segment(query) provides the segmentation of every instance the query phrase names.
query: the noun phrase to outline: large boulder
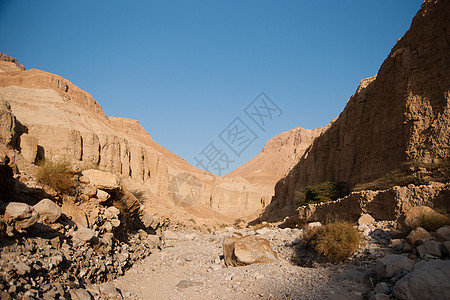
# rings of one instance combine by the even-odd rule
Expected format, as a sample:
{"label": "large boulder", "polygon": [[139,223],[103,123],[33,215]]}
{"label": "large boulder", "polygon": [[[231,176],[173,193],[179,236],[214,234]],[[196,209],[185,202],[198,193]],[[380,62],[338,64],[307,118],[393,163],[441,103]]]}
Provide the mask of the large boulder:
{"label": "large boulder", "polygon": [[40,216],[40,221],[47,220],[52,223],[56,221],[61,215],[62,214],[62,210],[60,206],[55,203],[51,200],[46,198],[47,199],[43,199],[35,205],[33,207],[39,214]]}
{"label": "large boulder", "polygon": [[7,224],[13,225],[16,230],[20,232],[24,229],[29,227],[33,225],[38,221],[39,217],[39,213],[31,206],[25,203],[17,202],[10,202],[6,204],[3,219]]}
{"label": "large boulder", "polygon": [[431,208],[426,206],[418,206],[412,208],[404,214],[404,221],[405,225],[411,228],[414,228],[422,225],[422,223],[428,219],[434,222],[440,222],[444,223],[449,220],[447,217],[435,211]]}
{"label": "large boulder", "polygon": [[450,226],[447,225],[440,228],[436,231],[436,239],[441,242],[443,242],[450,241]]}
{"label": "large boulder", "polygon": [[394,296],[399,299],[406,299],[411,300],[418,299],[449,299],[450,293],[450,260],[443,261],[441,260],[435,260],[431,261],[423,261],[417,264],[412,272],[400,279],[394,286]]}
{"label": "large boulder", "polygon": [[93,169],[88,169],[90,170],[86,170],[82,171],[82,176],[84,176],[89,179],[90,184],[94,185],[95,186],[99,189],[110,191],[120,189],[120,183],[119,179],[116,175],[111,173]]}
{"label": "large boulder", "polygon": [[414,266],[414,261],[406,257],[401,255],[397,255],[393,254],[394,255],[388,255],[382,258],[376,262],[376,271],[379,277],[383,277],[388,278],[405,271],[408,272],[412,270]]}
{"label": "large boulder", "polygon": [[226,266],[243,266],[258,263],[270,263],[276,261],[278,258],[277,254],[271,249],[269,241],[263,238],[249,235],[250,236],[236,237],[229,237],[224,239],[223,244],[224,258]]}

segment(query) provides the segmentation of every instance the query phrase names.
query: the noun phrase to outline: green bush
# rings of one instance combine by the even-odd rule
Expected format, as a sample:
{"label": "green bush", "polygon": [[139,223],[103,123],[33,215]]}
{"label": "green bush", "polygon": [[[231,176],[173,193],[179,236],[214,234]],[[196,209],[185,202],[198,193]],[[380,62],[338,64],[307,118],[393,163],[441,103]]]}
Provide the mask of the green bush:
{"label": "green bush", "polygon": [[347,184],[343,182],[326,181],[318,184],[305,187],[305,188],[295,192],[295,196],[298,204],[298,206],[314,203],[318,203],[325,202],[334,201],[349,194],[348,193]]}
{"label": "green bush", "polygon": [[331,262],[340,262],[346,259],[357,250],[364,240],[362,235],[350,222],[335,222],[320,227],[316,227],[308,231],[304,237],[306,244],[310,246],[326,259]]}
{"label": "green bush", "polygon": [[67,160],[61,159],[55,160],[44,160],[39,164],[39,168],[36,175],[39,182],[48,186],[58,192],[65,192],[72,188],[74,183],[73,177],[74,173],[71,165]]}

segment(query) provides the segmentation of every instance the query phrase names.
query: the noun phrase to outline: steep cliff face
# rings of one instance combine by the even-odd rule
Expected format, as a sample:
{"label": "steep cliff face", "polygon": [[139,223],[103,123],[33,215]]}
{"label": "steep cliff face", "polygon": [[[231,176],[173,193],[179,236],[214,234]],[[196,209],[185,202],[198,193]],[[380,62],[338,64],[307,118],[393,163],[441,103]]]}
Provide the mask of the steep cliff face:
{"label": "steep cliff face", "polygon": [[323,128],[309,129],[299,127],[279,134],[268,141],[260,153],[252,159],[226,175],[224,178],[236,178],[241,177],[254,184],[268,185],[273,187],[275,183],[285,176],[290,169],[297,163],[306,150],[317,136],[323,131]]}
{"label": "steep cliff face", "polygon": [[425,1],[413,20],[410,28],[393,48],[376,76],[363,80],[355,93],[349,100],[344,110],[330,128],[314,141],[311,147],[286,177],[278,182],[275,195],[270,210],[272,215],[279,213],[281,217],[294,207],[295,191],[307,185],[314,184],[328,180],[343,181],[352,186],[379,178],[391,171],[402,168],[406,162],[434,163],[449,157],[450,141],[450,104],[450,1]]}
{"label": "steep cliff face", "polygon": [[153,213],[177,217],[196,215],[201,218],[224,220],[242,217],[256,213],[267,204],[274,191],[251,184],[244,180],[224,179],[196,168],[155,142],[137,121],[123,118],[107,117],[100,106],[91,95],[60,76],[34,69],[25,71],[18,67],[17,60],[11,58],[4,63],[11,64],[0,73],[0,116],[3,121],[0,127],[0,143],[17,149],[28,163],[35,163],[41,159],[50,159],[56,157],[70,158],[74,163],[100,167],[122,175],[126,184],[132,189],[145,191],[147,200],[146,205],[151,208]]}

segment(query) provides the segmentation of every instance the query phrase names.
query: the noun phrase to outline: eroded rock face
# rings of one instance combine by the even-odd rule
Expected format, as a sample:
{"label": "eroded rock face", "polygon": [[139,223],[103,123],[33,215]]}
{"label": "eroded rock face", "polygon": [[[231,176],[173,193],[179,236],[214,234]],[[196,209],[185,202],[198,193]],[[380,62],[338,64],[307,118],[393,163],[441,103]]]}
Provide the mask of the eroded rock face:
{"label": "eroded rock face", "polygon": [[277,183],[275,200],[279,210],[295,207],[295,192],[305,186],[329,180],[347,182],[350,186],[375,180],[394,170],[401,169],[405,162],[435,163],[449,156],[450,142],[450,107],[449,103],[450,63],[449,48],[450,32],[441,29],[450,27],[450,1],[425,1],[420,10],[414,18],[409,30],[395,45],[376,76],[362,81],[356,92],[349,100],[344,110],[333,124],[322,135],[315,139],[311,147],[286,177]]}
{"label": "eroded rock face", "polygon": [[[432,185],[413,186],[401,187],[397,186],[387,190],[377,191],[364,191],[351,193],[350,195],[336,201],[317,204],[310,204],[297,208],[296,213],[299,218],[305,220],[311,220],[326,221],[327,217],[331,215],[337,215],[342,219],[354,222],[358,220],[362,214],[367,213],[377,220],[398,220],[405,219],[404,215],[416,207],[430,206],[442,210],[447,210],[450,206],[450,185],[444,185],[443,187],[437,188]],[[266,209],[262,217],[263,220],[274,220],[284,212],[279,210],[279,202],[272,202]],[[427,207],[426,211],[430,210],[437,214],[431,208]]]}
{"label": "eroded rock face", "polygon": [[249,236],[225,238],[223,242],[224,259],[227,266],[243,266],[258,263],[268,263],[276,261],[278,258],[277,254],[271,249],[269,241],[263,238],[249,235]]}
{"label": "eroded rock face", "polygon": [[[101,108],[91,95],[60,76],[37,70],[7,71],[0,73],[0,101],[8,101],[0,109],[0,118],[4,119],[0,132],[0,139],[3,144],[15,144],[27,162],[32,163],[43,159],[66,158],[83,167],[93,166],[120,175],[126,184],[132,185],[145,192],[147,201],[152,201],[153,207],[162,206],[169,209],[169,214],[176,212],[180,215],[184,215],[185,211],[203,218],[226,219],[223,215],[235,218],[257,213],[268,204],[273,194],[273,187],[252,185],[244,179],[236,181],[232,179],[223,179],[215,175],[199,170],[155,142],[137,121],[123,118],[106,117]],[[19,121],[26,129],[26,133],[14,131],[14,121]],[[197,195],[186,204],[182,200],[195,189]],[[191,181],[181,182],[184,174],[189,174],[197,184],[192,185]]]}

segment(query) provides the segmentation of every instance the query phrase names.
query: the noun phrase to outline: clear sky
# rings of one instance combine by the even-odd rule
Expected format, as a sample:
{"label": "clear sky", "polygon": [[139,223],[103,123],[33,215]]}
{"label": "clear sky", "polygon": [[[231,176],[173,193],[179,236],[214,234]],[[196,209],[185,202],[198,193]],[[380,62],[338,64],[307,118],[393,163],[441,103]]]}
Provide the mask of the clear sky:
{"label": "clear sky", "polygon": [[[213,0],[193,1],[34,1],[0,0],[0,51],[16,58],[28,69],[37,68],[63,76],[93,95],[108,116],[124,117],[137,119],[156,141],[194,165],[201,152],[211,143],[233,161],[223,173],[230,171],[259,153],[267,140],[279,133],[296,127],[313,128],[323,126],[340,113],[362,79],[375,74],[395,43],[408,29],[423,0],[331,1],[285,1],[247,0],[217,1]],[[265,119],[264,132],[243,110],[263,91],[282,110]],[[226,128],[230,129],[237,124],[253,131],[252,140],[242,139],[239,151],[233,152],[229,147],[220,136]],[[237,116],[241,119],[228,126]]]}

